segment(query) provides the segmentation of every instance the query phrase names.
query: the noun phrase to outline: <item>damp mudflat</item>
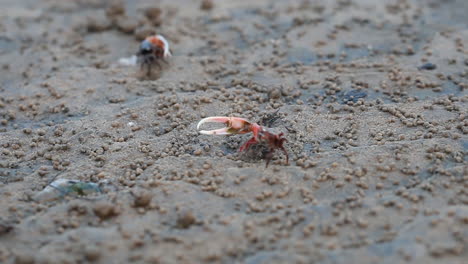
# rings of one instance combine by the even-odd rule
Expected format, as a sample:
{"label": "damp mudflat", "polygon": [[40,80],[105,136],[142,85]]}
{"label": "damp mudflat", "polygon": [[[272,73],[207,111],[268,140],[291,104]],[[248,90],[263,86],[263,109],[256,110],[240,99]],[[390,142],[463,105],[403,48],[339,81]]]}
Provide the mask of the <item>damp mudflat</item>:
{"label": "damp mudflat", "polygon": [[[468,34],[467,1],[376,1],[364,0],[334,1],[200,1],[2,0],[0,12],[0,263],[393,263],[462,263],[468,259],[468,166],[466,153],[468,145]],[[252,135],[212,136],[198,134],[197,121],[209,116],[239,116],[271,128],[272,133],[285,133],[289,164],[281,151],[276,151],[269,166],[265,166],[266,146],[256,145],[244,152],[237,151]],[[161,34],[169,41],[173,57],[147,77],[137,66],[119,64],[120,59],[135,56],[141,40],[152,34]]]}

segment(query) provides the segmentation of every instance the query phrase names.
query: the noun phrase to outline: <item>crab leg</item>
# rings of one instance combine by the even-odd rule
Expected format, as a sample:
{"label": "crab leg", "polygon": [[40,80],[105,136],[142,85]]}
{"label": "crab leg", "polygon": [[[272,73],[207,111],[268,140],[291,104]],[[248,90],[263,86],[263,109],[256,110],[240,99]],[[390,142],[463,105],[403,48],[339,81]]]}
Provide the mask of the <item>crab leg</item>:
{"label": "crab leg", "polygon": [[239,152],[241,152],[248,149],[251,145],[253,145],[257,143],[257,139],[256,141],[255,137],[253,137],[246,142],[239,148]]}

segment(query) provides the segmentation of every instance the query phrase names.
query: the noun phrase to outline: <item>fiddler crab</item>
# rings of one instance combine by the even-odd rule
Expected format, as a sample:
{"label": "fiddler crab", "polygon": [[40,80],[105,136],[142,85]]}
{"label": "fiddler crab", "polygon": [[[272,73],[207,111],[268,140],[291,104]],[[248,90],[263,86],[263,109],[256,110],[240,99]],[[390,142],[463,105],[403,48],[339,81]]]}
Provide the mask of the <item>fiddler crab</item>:
{"label": "fiddler crab", "polygon": [[251,145],[258,144],[265,144],[268,146],[269,150],[265,157],[266,159],[266,168],[273,156],[275,149],[280,149],[286,156],[286,164],[289,161],[288,154],[283,145],[287,140],[283,137],[284,133],[275,134],[269,131],[268,128],[249,121],[243,118],[235,117],[215,116],[205,118],[200,121],[197,126],[197,130],[199,130],[200,126],[205,123],[224,123],[227,127],[213,130],[204,130],[198,131],[202,134],[209,135],[221,135],[244,134],[252,132],[253,137],[242,145],[239,150],[241,152],[248,149]]}
{"label": "fiddler crab", "polygon": [[139,49],[137,53],[137,61],[140,65],[142,71],[146,65],[147,71],[147,75],[150,75],[152,65],[156,65],[161,68],[159,61],[167,62],[164,60],[172,56],[170,50],[168,41],[161,35],[156,35],[154,36],[150,36],[141,42]]}

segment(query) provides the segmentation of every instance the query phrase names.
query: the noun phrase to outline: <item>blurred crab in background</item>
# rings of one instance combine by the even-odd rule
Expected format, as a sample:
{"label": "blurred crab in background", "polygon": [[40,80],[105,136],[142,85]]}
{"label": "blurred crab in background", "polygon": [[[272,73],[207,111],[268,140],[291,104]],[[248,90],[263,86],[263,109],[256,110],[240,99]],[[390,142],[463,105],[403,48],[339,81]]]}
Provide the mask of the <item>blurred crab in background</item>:
{"label": "blurred crab in background", "polygon": [[137,53],[137,63],[139,63],[142,71],[146,65],[147,72],[148,77],[151,73],[152,65],[156,65],[161,68],[159,61],[167,62],[164,60],[172,56],[170,50],[168,41],[161,35],[156,35],[154,36],[150,36],[141,42],[139,49]]}
{"label": "blurred crab in background", "polygon": [[197,131],[203,123],[224,123],[227,127],[213,130],[201,130],[200,133],[207,135],[221,135],[244,134],[252,132],[253,137],[246,142],[240,147],[239,151],[247,150],[251,145],[258,144],[265,144],[270,149],[266,155],[266,168],[273,156],[275,149],[281,149],[286,156],[286,164],[289,161],[288,154],[283,145],[287,140],[283,137],[284,133],[275,134],[270,132],[268,128],[239,117],[234,117],[216,116],[214,117],[208,117],[201,120],[197,126]]}

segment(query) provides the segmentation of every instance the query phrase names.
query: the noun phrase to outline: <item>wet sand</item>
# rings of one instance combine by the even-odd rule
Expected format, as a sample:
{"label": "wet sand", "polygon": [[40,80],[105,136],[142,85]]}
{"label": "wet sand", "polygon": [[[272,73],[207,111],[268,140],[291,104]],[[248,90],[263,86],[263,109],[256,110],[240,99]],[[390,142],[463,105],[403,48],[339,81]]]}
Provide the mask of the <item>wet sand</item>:
{"label": "wet sand", "polygon": [[[468,136],[468,17],[468,2],[462,0],[440,1],[373,1],[369,0],[319,1],[185,1],[21,0],[0,0],[0,30],[0,263],[395,263],[464,263],[468,258]],[[237,152],[250,135],[216,136],[199,135],[196,122],[207,116],[239,116],[271,127],[275,133],[284,132],[290,161],[288,165],[280,150],[266,169],[264,148],[258,145],[245,152]],[[137,68],[118,64],[120,58],[134,55],[142,38],[155,33],[166,36],[174,54],[167,64],[147,78]],[[53,182],[64,178],[100,186],[86,193],[60,191],[47,199],[40,195]]]}

